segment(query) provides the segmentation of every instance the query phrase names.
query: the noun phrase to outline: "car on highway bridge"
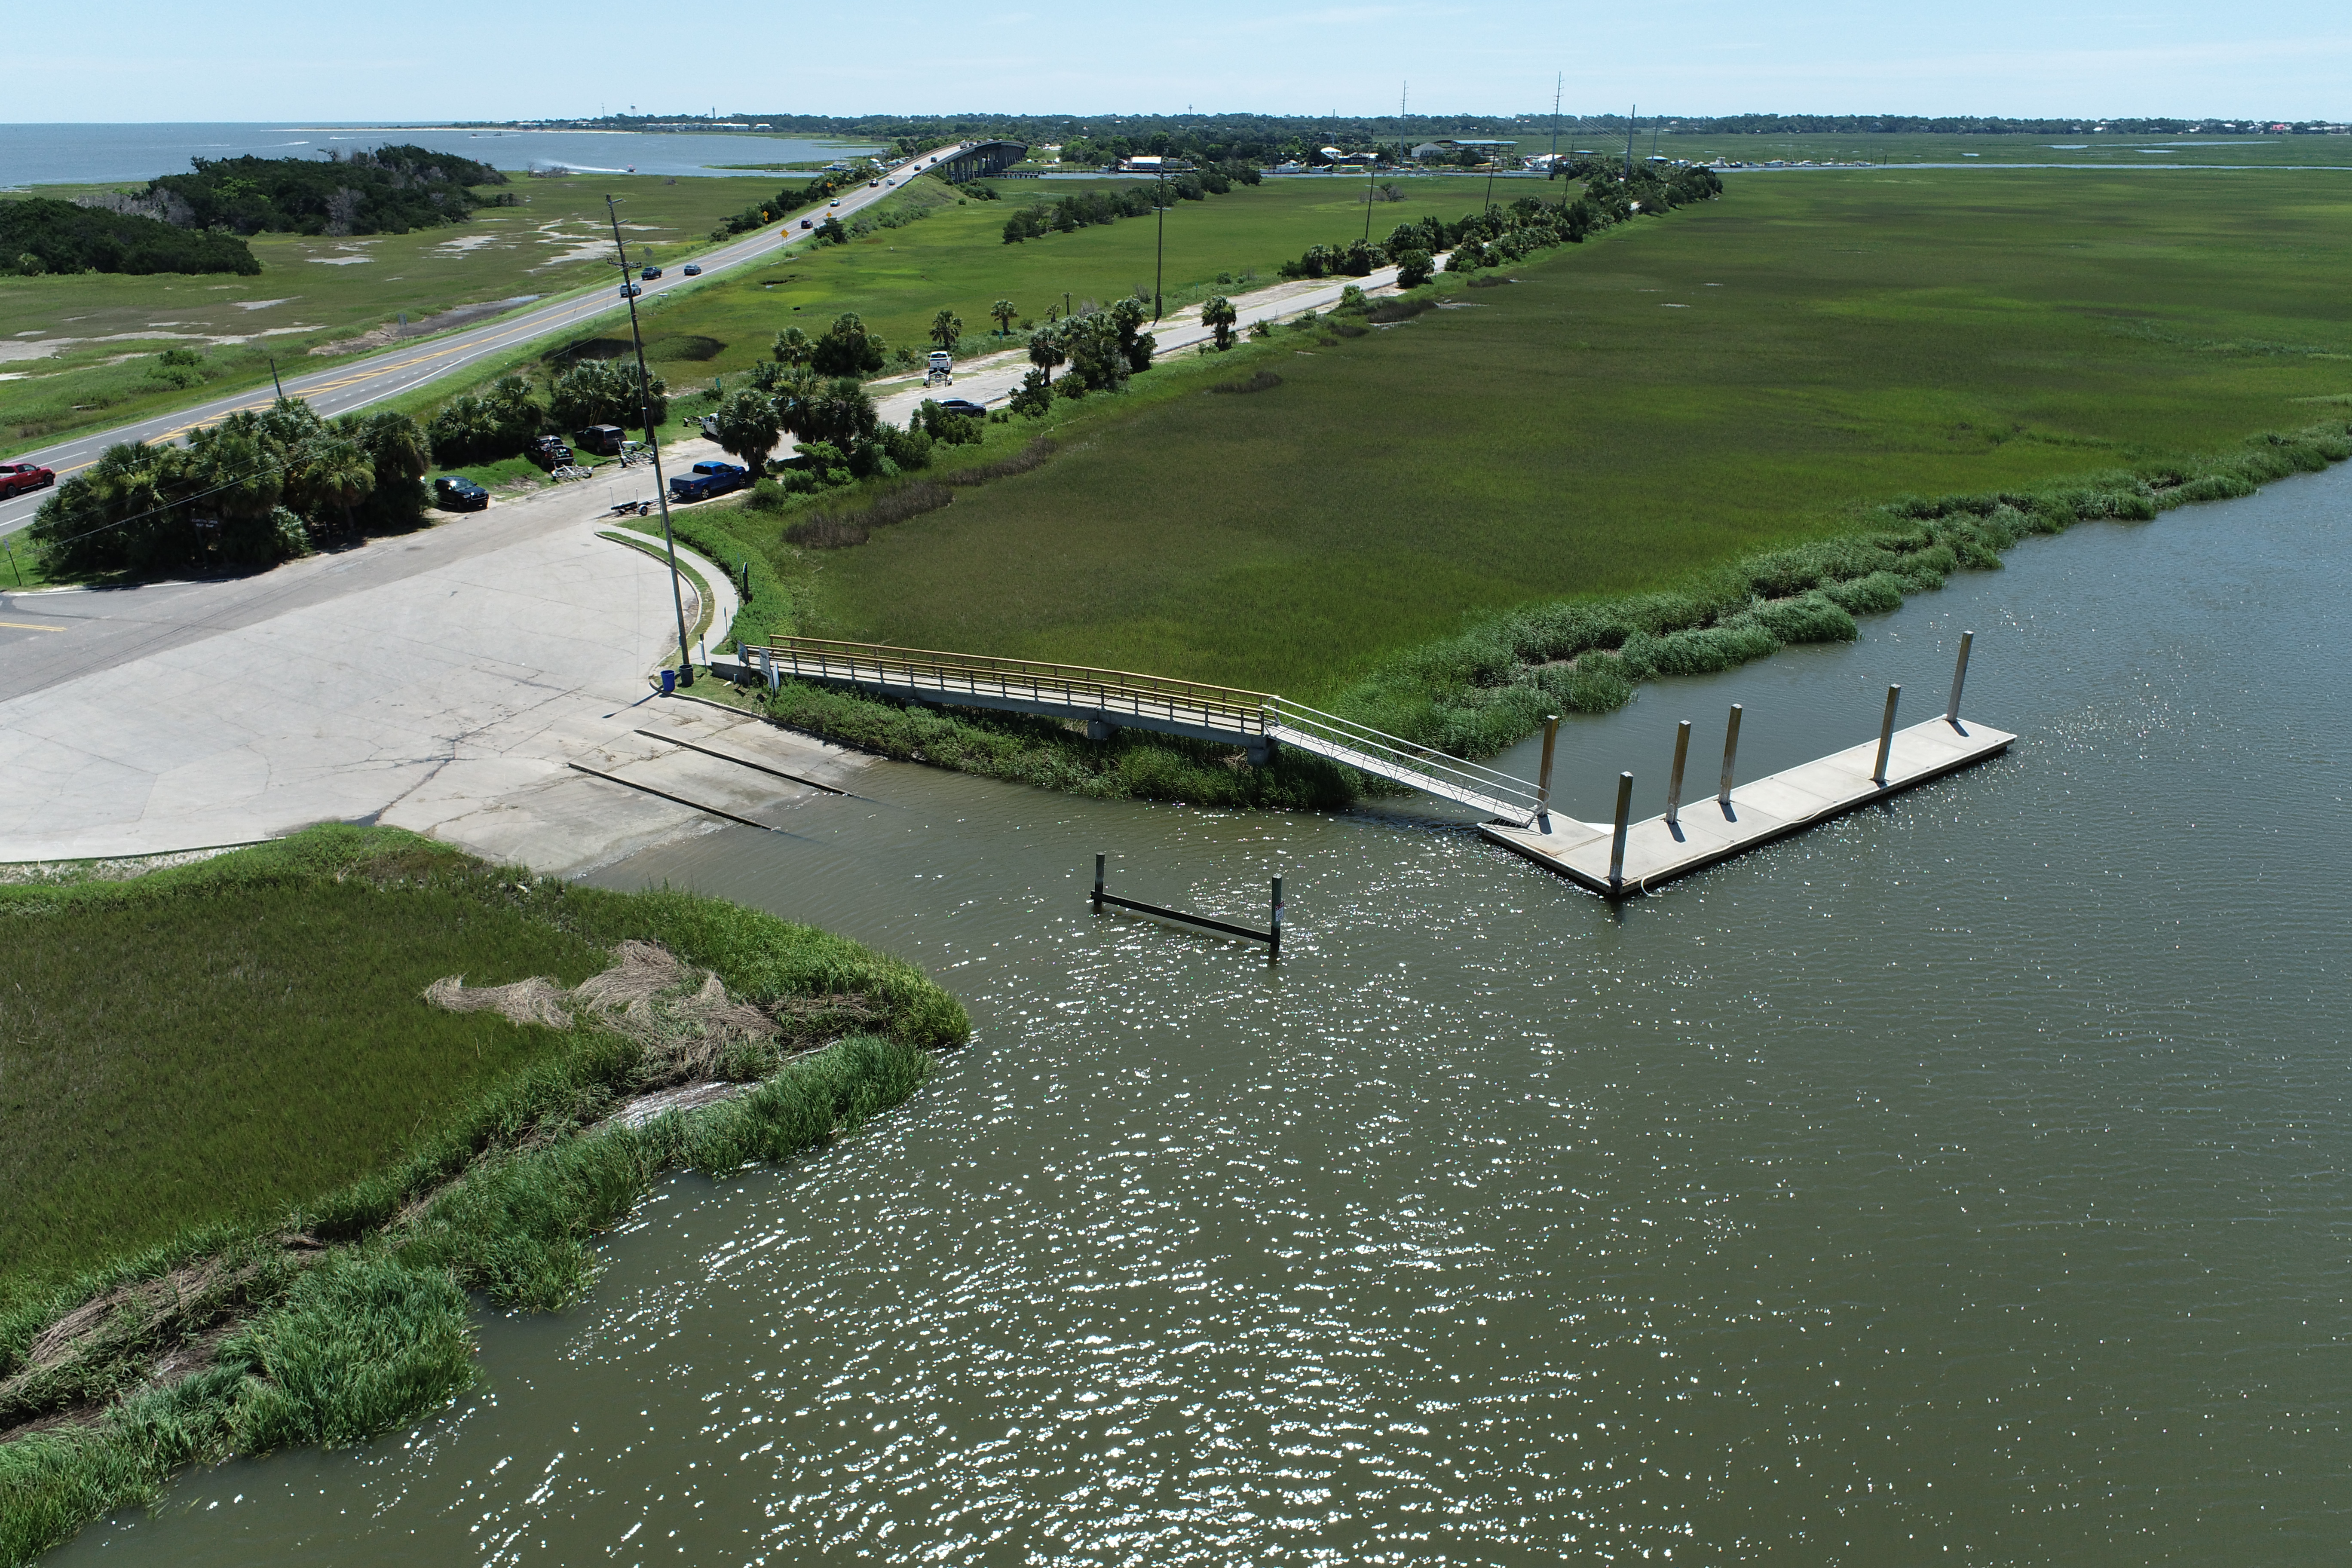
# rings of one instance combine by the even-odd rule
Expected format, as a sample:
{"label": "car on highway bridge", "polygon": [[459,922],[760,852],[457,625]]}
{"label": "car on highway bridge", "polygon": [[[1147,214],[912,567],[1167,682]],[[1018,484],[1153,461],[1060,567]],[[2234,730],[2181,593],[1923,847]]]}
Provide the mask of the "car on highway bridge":
{"label": "car on highway bridge", "polygon": [[47,468],[29,463],[0,464],[0,499],[47,487],[55,483],[55,473]]}

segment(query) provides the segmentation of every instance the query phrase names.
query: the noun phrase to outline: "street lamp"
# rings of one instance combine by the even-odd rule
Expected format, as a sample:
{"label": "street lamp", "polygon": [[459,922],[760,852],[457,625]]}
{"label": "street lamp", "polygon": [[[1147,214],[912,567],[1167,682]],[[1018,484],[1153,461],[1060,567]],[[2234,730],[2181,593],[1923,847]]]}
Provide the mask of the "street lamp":
{"label": "street lamp", "polygon": [[691,651],[683,615],[682,594],[656,429],[650,408],[649,380],[639,326],[635,292],[632,289],[628,260],[618,226],[615,199],[607,195],[608,210],[621,268],[624,296],[629,308],[633,341],[640,375],[641,415],[648,448],[652,455],[667,555],[670,572],[679,648],[678,686],[690,687],[693,681]]}

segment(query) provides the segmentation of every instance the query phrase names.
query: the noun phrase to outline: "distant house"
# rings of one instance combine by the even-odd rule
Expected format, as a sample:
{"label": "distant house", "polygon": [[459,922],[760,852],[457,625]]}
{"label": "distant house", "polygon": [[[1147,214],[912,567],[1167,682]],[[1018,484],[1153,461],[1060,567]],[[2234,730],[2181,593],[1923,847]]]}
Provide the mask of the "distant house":
{"label": "distant house", "polygon": [[1441,139],[1419,143],[1411,150],[1414,161],[1424,162],[1455,160],[1465,152],[1471,152],[1486,159],[1498,158],[1515,152],[1517,143],[1514,141],[1488,139]]}

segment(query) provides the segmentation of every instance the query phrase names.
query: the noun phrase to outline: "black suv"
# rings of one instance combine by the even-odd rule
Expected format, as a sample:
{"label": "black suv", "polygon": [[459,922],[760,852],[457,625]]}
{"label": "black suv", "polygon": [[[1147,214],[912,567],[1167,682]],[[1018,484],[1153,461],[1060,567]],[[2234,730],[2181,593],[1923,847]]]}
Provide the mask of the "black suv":
{"label": "black suv", "polygon": [[438,478],[434,481],[435,502],[440,510],[450,511],[468,511],[487,509],[490,498],[488,490],[475,482],[461,476],[451,475]]}
{"label": "black suv", "polygon": [[574,455],[572,448],[558,437],[543,436],[533,439],[527,447],[525,454],[535,465],[548,470],[571,465]]}

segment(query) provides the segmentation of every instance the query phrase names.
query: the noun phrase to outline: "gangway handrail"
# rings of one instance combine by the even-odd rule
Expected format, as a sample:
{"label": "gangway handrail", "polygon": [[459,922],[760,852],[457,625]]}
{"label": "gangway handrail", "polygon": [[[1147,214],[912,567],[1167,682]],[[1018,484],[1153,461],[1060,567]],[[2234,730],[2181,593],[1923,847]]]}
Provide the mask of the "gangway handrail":
{"label": "gangway handrail", "polygon": [[742,648],[747,658],[759,654],[780,673],[867,686],[952,704],[957,698],[1021,701],[1089,716],[1123,714],[1162,721],[1181,731],[1268,737],[1281,731],[1307,749],[1414,788],[1426,789],[1504,816],[1532,822],[1546,804],[1538,786],[1508,773],[1273,694],[1093,667],[792,636]]}
{"label": "gangway handrail", "polygon": [[974,697],[1025,697],[1033,701],[1188,721],[1244,734],[1263,733],[1269,694],[1208,684],[1082,666],[788,636],[761,647],[790,673],[898,687],[949,699],[959,690]]}
{"label": "gangway handrail", "polygon": [[1440,776],[1450,776],[1455,781],[1534,813],[1542,802],[1537,786],[1520,778],[1355,721],[1278,698],[1270,707],[1278,724],[1310,733],[1320,728],[1336,742],[1375,754],[1386,752],[1401,766]]}

